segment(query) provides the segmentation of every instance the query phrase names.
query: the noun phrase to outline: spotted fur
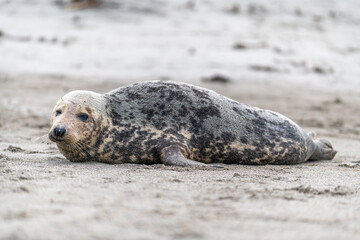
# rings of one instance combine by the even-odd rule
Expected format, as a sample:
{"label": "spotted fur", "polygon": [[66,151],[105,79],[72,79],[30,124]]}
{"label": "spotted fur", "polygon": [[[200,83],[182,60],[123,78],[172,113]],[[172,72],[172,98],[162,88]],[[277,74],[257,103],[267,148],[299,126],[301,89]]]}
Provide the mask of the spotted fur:
{"label": "spotted fur", "polygon": [[[201,163],[252,164],[294,164],[304,162],[316,155],[315,159],[332,159],[336,153],[331,146],[324,146],[323,141],[315,140],[292,121],[284,116],[268,110],[264,110],[239,103],[209,90],[187,84],[161,81],[153,81],[133,84],[96,97],[96,108],[92,104],[93,100],[88,100],[87,105],[95,114],[93,118],[93,124],[91,128],[82,127],[80,135],[87,136],[78,139],[72,143],[57,143],[60,150],[69,160],[74,161],[92,160],[110,163],[128,163],[151,164],[161,163],[161,149],[179,149],[184,157]],[[331,149],[331,156],[326,156],[322,153],[326,147]],[[84,106],[84,102],[76,100],[73,95],[70,100]],[[86,99],[87,94],[82,94],[80,98]],[[64,101],[69,101],[65,95]]]}

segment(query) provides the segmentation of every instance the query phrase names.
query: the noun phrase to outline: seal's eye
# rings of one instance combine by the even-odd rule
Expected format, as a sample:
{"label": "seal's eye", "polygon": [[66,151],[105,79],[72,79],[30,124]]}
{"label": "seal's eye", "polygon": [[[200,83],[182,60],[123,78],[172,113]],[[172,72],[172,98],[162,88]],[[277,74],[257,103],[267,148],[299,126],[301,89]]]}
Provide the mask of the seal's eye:
{"label": "seal's eye", "polygon": [[77,115],[78,119],[80,119],[80,120],[85,122],[86,121],[87,121],[89,117],[88,114],[84,113],[81,113]]}
{"label": "seal's eye", "polygon": [[61,113],[62,115],[62,111],[61,110],[57,110],[56,112],[56,116],[60,115]]}

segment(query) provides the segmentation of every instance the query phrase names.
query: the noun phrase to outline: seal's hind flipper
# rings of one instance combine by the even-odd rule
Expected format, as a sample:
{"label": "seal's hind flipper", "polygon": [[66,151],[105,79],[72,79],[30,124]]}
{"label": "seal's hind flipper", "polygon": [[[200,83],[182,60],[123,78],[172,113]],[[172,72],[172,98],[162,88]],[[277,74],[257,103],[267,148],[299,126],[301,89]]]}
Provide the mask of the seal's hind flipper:
{"label": "seal's hind flipper", "polygon": [[192,160],[185,158],[179,146],[174,145],[170,145],[172,146],[164,147],[160,152],[160,158],[162,163],[166,165],[172,165],[186,167],[206,167],[210,166],[213,167],[222,168],[222,166],[216,165],[209,165]]}
{"label": "seal's hind flipper", "polygon": [[319,138],[321,139],[317,139],[313,140],[314,144],[315,144],[316,148],[309,160],[332,160],[335,156],[337,152],[337,150],[334,150],[331,143],[328,140]]}

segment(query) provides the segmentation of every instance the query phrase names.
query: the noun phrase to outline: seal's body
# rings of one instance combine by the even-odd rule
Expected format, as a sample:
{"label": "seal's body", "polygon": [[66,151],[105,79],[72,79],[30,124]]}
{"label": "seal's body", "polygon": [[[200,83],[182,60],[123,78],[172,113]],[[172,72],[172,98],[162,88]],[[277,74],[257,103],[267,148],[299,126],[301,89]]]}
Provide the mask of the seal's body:
{"label": "seal's body", "polygon": [[71,161],[82,161],[91,160],[109,163],[129,163],[152,164],[161,163],[184,166],[203,165],[203,163],[249,164],[291,164],[302,163],[309,159],[314,160],[331,159],[335,156],[336,152],[328,141],[321,139],[314,140],[313,134],[307,134],[297,125],[289,119],[279,114],[268,110],[264,110],[239,103],[209,90],[187,84],[181,83],[158,81],[152,81],[135,84],[117,89],[103,95],[86,91],[75,91],[66,95],[59,101],[54,109],[53,120],[53,126],[49,134],[50,139],[56,142],[60,151]]}

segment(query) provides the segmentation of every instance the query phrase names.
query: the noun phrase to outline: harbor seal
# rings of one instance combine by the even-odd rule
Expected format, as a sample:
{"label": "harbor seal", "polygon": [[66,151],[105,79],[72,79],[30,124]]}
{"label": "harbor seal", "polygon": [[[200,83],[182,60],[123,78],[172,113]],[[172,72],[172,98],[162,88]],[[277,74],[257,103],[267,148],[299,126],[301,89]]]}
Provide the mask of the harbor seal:
{"label": "harbor seal", "polygon": [[264,110],[237,102],[215,92],[189,84],[164,81],[148,81],[122,87],[105,94],[101,94],[89,91],[74,91],[67,94],[58,101],[53,111],[52,118],[52,127],[49,133],[49,138],[56,143],[61,153],[72,162],[93,161],[111,163],[164,164],[182,166],[204,166],[208,164],[222,163],[227,164],[293,164],[302,163],[308,160],[329,160],[333,159],[337,151],[333,149],[329,141],[315,138],[314,133],[307,134],[295,123],[281,114],[268,110]]}

